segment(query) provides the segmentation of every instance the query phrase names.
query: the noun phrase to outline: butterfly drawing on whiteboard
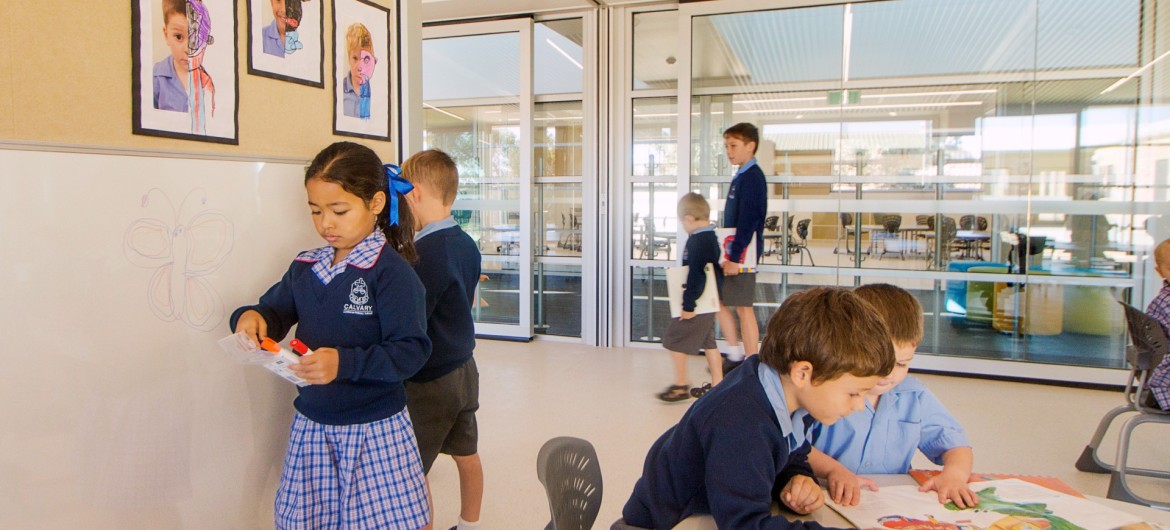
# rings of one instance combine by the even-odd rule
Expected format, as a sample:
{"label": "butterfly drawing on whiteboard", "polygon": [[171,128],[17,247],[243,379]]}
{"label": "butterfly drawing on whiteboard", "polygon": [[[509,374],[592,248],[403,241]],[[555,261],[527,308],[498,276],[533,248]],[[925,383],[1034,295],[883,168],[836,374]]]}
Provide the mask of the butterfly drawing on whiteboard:
{"label": "butterfly drawing on whiteboard", "polygon": [[130,224],[124,236],[123,249],[126,258],[136,266],[155,270],[148,283],[147,298],[150,309],[160,319],[167,322],[180,321],[192,328],[203,331],[214,329],[225,318],[222,298],[206,277],[220,267],[230,253],[233,245],[234,225],[222,212],[208,208],[206,193],[201,188],[190,191],[176,210],[172,201],[163,190],[155,188],[146,192],[141,199],[140,207],[155,215],[151,217],[144,216]]}

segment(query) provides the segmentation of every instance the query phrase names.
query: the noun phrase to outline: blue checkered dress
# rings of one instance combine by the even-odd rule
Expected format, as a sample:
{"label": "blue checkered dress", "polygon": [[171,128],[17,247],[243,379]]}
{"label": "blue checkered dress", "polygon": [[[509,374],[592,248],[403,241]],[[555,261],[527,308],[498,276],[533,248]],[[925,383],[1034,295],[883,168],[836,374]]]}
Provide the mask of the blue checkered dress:
{"label": "blue checkered dress", "polygon": [[299,413],[295,415],[283,471],[275,502],[275,525],[278,530],[343,529],[390,529],[417,530],[430,521],[429,505],[422,467],[413,428],[406,409],[386,419],[363,424],[347,425],[328,425],[316,423]]}

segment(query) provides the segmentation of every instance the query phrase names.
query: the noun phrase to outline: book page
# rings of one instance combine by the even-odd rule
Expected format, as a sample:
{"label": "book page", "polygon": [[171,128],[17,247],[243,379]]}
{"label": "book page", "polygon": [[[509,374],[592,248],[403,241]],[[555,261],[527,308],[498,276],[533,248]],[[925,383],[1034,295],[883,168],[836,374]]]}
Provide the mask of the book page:
{"label": "book page", "polygon": [[839,505],[826,498],[827,504],[859,528],[875,528],[895,530],[1110,530],[1129,524],[1142,522],[1140,517],[1115,510],[1097,503],[1055,491],[1017,479],[983,481],[972,485],[979,498],[979,505],[974,508],[959,509],[953,503],[939,504],[935,492],[919,492],[916,485],[884,487],[877,492],[864,492],[860,504],[851,507]]}

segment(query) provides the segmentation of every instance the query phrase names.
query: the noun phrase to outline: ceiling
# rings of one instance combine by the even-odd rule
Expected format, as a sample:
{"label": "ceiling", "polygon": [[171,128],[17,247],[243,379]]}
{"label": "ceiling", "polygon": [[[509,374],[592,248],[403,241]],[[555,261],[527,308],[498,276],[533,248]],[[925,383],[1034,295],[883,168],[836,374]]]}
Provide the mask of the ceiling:
{"label": "ceiling", "polygon": [[621,5],[651,3],[675,3],[658,0],[422,0],[424,23],[431,22],[545,13]]}

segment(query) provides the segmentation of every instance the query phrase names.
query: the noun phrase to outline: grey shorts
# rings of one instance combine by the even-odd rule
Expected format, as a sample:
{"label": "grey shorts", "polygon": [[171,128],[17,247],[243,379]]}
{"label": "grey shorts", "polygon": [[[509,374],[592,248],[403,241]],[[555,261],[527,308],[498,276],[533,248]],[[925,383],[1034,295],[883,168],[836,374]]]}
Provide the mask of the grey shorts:
{"label": "grey shorts", "polygon": [[409,411],[414,428],[425,473],[428,473],[439,453],[457,456],[469,456],[477,453],[478,432],[475,412],[479,409],[479,376],[475,360],[471,359],[451,372],[434,380],[420,383],[409,381],[405,383]]}
{"label": "grey shorts", "polygon": [[720,296],[722,305],[732,307],[748,307],[753,306],[755,297],[756,285],[756,273],[752,272],[742,272],[733,276],[724,276]]}
{"label": "grey shorts", "polygon": [[717,348],[714,330],[715,318],[715,313],[696,314],[692,319],[682,320],[676,318],[672,319],[668,325],[663,341],[663,345],[667,350],[690,354],[699,354],[700,350]]}

